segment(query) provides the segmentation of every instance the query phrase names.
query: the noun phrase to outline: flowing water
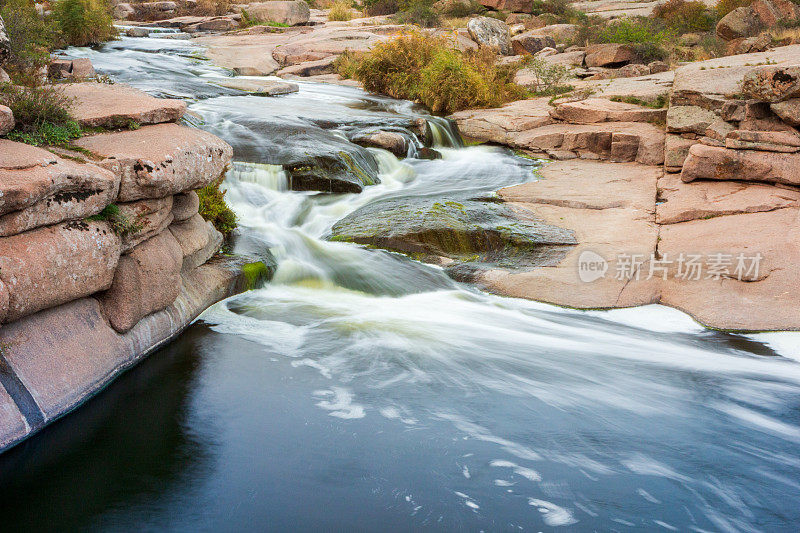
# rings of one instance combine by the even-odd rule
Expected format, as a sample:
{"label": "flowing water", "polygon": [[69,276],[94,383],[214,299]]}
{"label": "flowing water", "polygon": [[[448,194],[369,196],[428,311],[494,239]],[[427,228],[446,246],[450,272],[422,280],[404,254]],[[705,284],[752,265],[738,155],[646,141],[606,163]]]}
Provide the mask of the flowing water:
{"label": "flowing water", "polygon": [[272,128],[312,126],[321,143],[342,141],[347,126],[402,123],[425,112],[405,102],[371,96],[352,88],[302,82],[299,93],[276,98],[243,97],[208,82],[227,73],[197,58],[197,48],[186,42],[161,39],[124,39],[99,51],[81,50],[103,72],[156,94],[189,98],[194,122],[232,143],[237,161],[226,178],[227,198],[241,219],[238,250],[259,255],[270,249],[279,266],[271,284],[216,305],[173,344],[158,352],[84,407],[0,459],[0,509],[7,528],[70,530],[359,530],[794,531],[800,521],[800,363],[800,341],[796,334],[734,335],[704,330],[681,312],[657,306],[607,312],[582,312],[489,295],[450,280],[441,270],[396,254],[323,239],[336,221],[359,207],[378,199],[461,193],[478,196],[535,177],[533,163],[498,148],[460,147],[441,121],[432,120],[443,160],[398,160],[386,151],[369,150],[382,182],[358,194],[327,195],[288,191],[288,178],[274,158],[292,150],[292,137],[269,137]]}

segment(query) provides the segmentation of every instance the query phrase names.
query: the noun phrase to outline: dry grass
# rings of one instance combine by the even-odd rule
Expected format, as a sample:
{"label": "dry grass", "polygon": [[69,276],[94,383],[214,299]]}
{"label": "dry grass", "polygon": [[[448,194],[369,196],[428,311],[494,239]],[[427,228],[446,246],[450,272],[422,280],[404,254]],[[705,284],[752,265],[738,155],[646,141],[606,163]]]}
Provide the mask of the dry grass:
{"label": "dry grass", "polygon": [[331,5],[328,15],[328,21],[350,21],[353,17],[353,13],[349,3],[344,0],[339,0]]}

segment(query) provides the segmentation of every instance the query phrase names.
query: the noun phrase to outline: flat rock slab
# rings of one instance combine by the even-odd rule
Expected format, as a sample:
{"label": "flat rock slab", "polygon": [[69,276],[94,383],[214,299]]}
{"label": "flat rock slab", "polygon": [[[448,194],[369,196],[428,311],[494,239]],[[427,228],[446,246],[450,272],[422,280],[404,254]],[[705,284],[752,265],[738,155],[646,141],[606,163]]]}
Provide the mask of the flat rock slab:
{"label": "flat rock slab", "polygon": [[203,131],[174,124],[160,124],[143,127],[137,130],[101,134],[79,139],[74,143],[104,158],[99,165],[109,169],[121,178],[119,200],[125,202],[146,198],[159,198],[185,191],[204,187],[218,178],[232,160],[232,147],[214,135]]}
{"label": "flat rock slab", "polygon": [[607,122],[647,122],[652,123],[665,121],[667,114],[667,108],[655,109],[622,102],[616,102],[602,98],[589,98],[580,101],[557,104],[550,112],[551,116],[559,120],[576,124],[585,124]]}
{"label": "flat rock slab", "polygon": [[137,89],[121,84],[108,84],[93,82],[65,84],[63,88],[65,95],[75,100],[70,112],[82,126],[114,128],[127,127],[132,123],[143,125],[178,121],[183,115],[186,109],[186,103],[180,100],[155,98]]}
{"label": "flat rock slab", "polygon": [[690,182],[698,179],[736,181],[740,180],[795,185],[800,185],[800,153],[785,153],[750,150],[736,150],[702,144],[695,144],[689,148],[688,154],[681,172],[681,177],[684,182]]}
{"label": "flat rock slab", "polygon": [[569,82],[577,91],[586,90],[593,90],[592,97],[610,98],[614,96],[625,97],[634,97],[647,102],[654,102],[661,97],[666,98],[670,93],[675,75],[675,71],[667,71],[665,72],[636,77],[607,79],[603,80],[577,80]]}
{"label": "flat rock slab", "polygon": [[210,82],[219,86],[249,93],[258,96],[275,96],[293,93],[299,91],[299,84],[276,80],[263,80],[236,78],[224,78],[226,79],[217,80]]}
{"label": "flat rock slab", "polygon": [[768,185],[734,182],[697,181],[684,184],[677,174],[666,174],[658,183],[660,201],[656,209],[656,219],[659,224],[672,224],[694,220],[703,220],[725,215],[764,212],[789,207],[800,207],[800,191]]}
{"label": "flat rock slab", "polygon": [[275,74],[281,77],[290,76],[305,77],[322,75],[335,73],[335,55],[330,57],[314,61],[309,61],[290,66],[282,69]]}
{"label": "flat rock slab", "polygon": [[281,67],[272,57],[273,50],[284,38],[271,34],[262,35],[217,35],[198,38],[194,41],[207,47],[206,54],[213,63],[221,67],[230,69],[240,75],[255,76],[267,76],[272,74]]}
{"label": "flat rock slab", "polygon": [[9,294],[8,308],[4,318],[0,315],[0,321],[11,322],[27,315],[107,289],[111,283],[120,254],[120,242],[107,222],[74,221],[53,226],[49,226],[9,237],[0,238],[0,277]]}
{"label": "flat rock slab", "polygon": [[26,435],[30,429],[26,419],[21,412],[18,406],[2,385],[0,385],[0,450],[2,450]]}
{"label": "flat rock slab", "polygon": [[[769,330],[800,329],[800,308],[797,304],[797,295],[800,288],[800,269],[795,267],[800,261],[800,250],[797,246],[795,234],[787,228],[797,228],[800,223],[800,208],[788,208],[768,212],[734,215],[663,226],[658,251],[675,260],[682,253],[702,256],[706,263],[715,254],[724,253],[731,262],[727,274],[717,278],[707,278],[707,267],[700,279],[681,279],[673,271],[663,283],[661,291],[661,302],[685,311],[707,326],[728,330]],[[755,281],[741,281],[734,275],[740,253],[745,257],[745,269],[754,265],[753,256],[761,254]]]}
{"label": "flat rock slab", "polygon": [[558,264],[520,272],[495,269],[482,274],[480,281],[487,289],[504,295],[526,298],[579,308],[607,308],[649,304],[658,300],[658,284],[650,281],[636,284],[615,277],[615,271],[609,270],[604,276],[590,282],[583,282],[579,276],[579,259],[586,251],[610,262],[618,253],[639,254],[649,257],[656,247],[659,227],[654,223],[656,182],[662,173],[661,169],[632,164],[614,164],[592,161],[561,161],[548,164],[540,172],[542,180],[503,189],[498,192],[501,198],[545,221],[573,231],[578,242]]}
{"label": "flat rock slab", "polygon": [[456,122],[462,135],[468,138],[485,142],[493,142],[501,144],[509,144],[510,134],[529,130],[550,124],[555,121],[550,114],[552,107],[548,104],[549,98],[537,98],[512,102],[499,108],[489,109],[467,110],[455,113],[449,117]]}

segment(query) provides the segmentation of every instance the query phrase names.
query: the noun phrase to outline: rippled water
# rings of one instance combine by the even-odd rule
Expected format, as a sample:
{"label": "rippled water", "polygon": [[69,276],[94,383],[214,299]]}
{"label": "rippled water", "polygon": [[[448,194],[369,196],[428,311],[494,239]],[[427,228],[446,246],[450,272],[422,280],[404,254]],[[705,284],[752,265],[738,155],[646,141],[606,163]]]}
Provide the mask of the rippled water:
{"label": "rippled water", "polygon": [[794,531],[800,521],[800,366],[797,334],[734,335],[704,330],[682,313],[658,306],[608,312],[583,312],[489,295],[452,281],[440,270],[392,253],[323,240],[333,223],[356,208],[379,199],[462,193],[484,196],[503,185],[534,179],[532,163],[496,147],[442,148],[442,161],[398,160],[386,152],[372,149],[383,182],[359,195],[324,195],[287,191],[287,178],[279,166],[258,162],[264,143],[291,143],[288,139],[262,139],[252,126],[327,120],[325,136],[352,123],[400,122],[424,113],[408,103],[369,96],[355,89],[303,83],[299,93],[272,99],[234,95],[207,82],[226,73],[199,60],[191,43],[153,39],[125,39],[99,52],[84,50],[100,70],[157,94],[200,96],[189,105],[202,127],[221,135],[235,146],[237,162],[226,177],[227,197],[242,221],[238,250],[256,254],[269,248],[279,263],[273,283],[214,306],[176,342],[147,360],[91,403],[0,459],[0,507],[12,526],[37,529],[306,530],[542,530]]}

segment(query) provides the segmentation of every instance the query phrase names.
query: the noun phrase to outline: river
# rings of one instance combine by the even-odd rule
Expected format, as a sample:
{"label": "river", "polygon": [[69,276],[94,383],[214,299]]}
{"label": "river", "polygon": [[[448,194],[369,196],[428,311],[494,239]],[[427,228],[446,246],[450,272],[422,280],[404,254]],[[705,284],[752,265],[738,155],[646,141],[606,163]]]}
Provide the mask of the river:
{"label": "river", "polygon": [[398,159],[386,152],[370,149],[382,181],[358,194],[330,195],[288,191],[288,177],[272,160],[292,145],[291,137],[268,136],[285,125],[314,124],[321,142],[341,142],[343,126],[400,122],[426,113],[407,102],[372,96],[353,88],[302,82],[298,93],[272,98],[241,96],[208,82],[228,74],[198,57],[202,50],[181,40],[124,38],[99,50],[77,49],[73,54],[91,57],[98,71],[157,95],[187,98],[192,121],[232,143],[236,162],[226,177],[227,199],[241,219],[237,250],[257,254],[270,250],[279,266],[271,283],[213,306],[174,343],[149,358],[83,407],[0,458],[0,513],[8,530],[198,531],[286,530],[453,531],[794,531],[800,521],[800,339],[793,333],[738,335],[706,330],[678,311],[659,306],[606,312],[573,310],[486,294],[449,278],[442,269],[392,253],[325,239],[335,221],[375,200],[459,192],[482,196],[502,186],[534,179],[536,164],[497,147],[462,147],[442,123],[432,119],[442,160]]}

